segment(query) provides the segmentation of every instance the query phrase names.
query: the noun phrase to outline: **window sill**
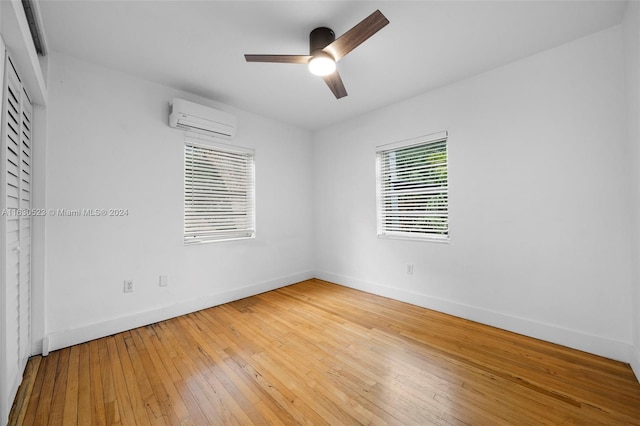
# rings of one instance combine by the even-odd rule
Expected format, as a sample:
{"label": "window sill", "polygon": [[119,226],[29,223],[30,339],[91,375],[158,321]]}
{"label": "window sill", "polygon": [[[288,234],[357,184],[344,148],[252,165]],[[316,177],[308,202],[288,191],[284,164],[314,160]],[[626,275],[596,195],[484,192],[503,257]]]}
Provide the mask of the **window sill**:
{"label": "window sill", "polygon": [[253,236],[233,237],[221,239],[216,239],[200,241],[199,240],[195,241],[184,241],[184,246],[194,246],[212,243],[226,242],[237,241],[250,240],[255,239],[255,235],[251,235]]}
{"label": "window sill", "polygon": [[436,236],[421,236],[401,234],[379,234],[377,239],[400,240],[420,242],[430,242],[444,244],[449,244],[450,240],[449,236],[444,237]]}

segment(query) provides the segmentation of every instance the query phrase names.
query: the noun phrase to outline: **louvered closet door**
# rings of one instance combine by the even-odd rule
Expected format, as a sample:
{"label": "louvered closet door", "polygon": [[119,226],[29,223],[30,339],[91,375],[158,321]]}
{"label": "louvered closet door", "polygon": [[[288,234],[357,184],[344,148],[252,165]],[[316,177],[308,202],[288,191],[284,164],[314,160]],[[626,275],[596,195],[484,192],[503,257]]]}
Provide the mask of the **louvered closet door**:
{"label": "louvered closet door", "polygon": [[[31,232],[31,215],[19,216],[19,282],[20,306],[19,311],[20,337],[19,341],[20,371],[23,371],[31,351]],[[20,139],[20,198],[19,202],[21,210],[31,210],[31,129],[32,107],[24,88],[20,92],[22,100]]]}
{"label": "louvered closet door", "polygon": [[6,360],[7,393],[11,400],[20,382],[30,351],[30,280],[31,216],[20,214],[31,207],[31,105],[9,58],[5,61],[4,101],[2,119],[2,147],[3,157],[2,178],[3,194],[1,206],[5,213],[2,217],[3,222],[5,252],[4,267],[5,273],[4,280],[6,299],[5,311],[6,315]]}

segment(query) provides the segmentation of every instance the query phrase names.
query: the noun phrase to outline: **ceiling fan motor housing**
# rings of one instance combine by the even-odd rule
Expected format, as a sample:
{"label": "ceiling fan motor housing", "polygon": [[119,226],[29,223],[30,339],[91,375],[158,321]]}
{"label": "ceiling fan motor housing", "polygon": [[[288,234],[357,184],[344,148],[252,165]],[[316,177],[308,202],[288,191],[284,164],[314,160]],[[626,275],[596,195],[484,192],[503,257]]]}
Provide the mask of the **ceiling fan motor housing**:
{"label": "ceiling fan motor housing", "polygon": [[324,27],[320,27],[311,31],[309,38],[310,42],[310,55],[314,55],[316,51],[324,49],[328,45],[335,41],[335,33],[329,28]]}

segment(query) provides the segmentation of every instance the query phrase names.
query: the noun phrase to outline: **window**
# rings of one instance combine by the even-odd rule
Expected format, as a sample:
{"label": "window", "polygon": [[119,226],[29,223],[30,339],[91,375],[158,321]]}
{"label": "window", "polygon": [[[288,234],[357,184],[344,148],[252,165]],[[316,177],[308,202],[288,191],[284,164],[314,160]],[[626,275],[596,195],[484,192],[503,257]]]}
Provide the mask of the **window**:
{"label": "window", "polygon": [[184,213],[184,244],[190,244],[255,237],[254,156],[253,151],[232,147],[221,148],[187,141],[185,145],[185,190]]}
{"label": "window", "polygon": [[378,236],[389,238],[404,238],[448,241],[448,181],[447,158],[447,132],[393,144],[377,147],[377,202]]}

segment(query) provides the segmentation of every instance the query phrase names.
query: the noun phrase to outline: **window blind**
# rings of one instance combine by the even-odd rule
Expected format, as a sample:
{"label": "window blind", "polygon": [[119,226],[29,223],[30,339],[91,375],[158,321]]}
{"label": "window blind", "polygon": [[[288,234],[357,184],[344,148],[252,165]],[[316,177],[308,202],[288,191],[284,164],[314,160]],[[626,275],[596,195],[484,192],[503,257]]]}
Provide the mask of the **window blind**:
{"label": "window blind", "polygon": [[245,238],[250,238],[255,235],[254,168],[254,152],[243,152],[202,145],[185,141],[185,186],[184,217],[184,244],[192,244],[215,241]]}
{"label": "window blind", "polygon": [[446,137],[413,144],[379,149],[377,153],[378,225],[378,235],[382,237],[400,237],[448,240],[448,181],[447,158],[447,142]]}

